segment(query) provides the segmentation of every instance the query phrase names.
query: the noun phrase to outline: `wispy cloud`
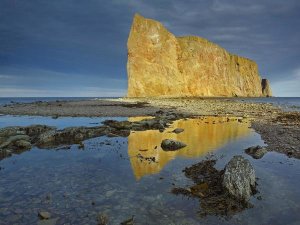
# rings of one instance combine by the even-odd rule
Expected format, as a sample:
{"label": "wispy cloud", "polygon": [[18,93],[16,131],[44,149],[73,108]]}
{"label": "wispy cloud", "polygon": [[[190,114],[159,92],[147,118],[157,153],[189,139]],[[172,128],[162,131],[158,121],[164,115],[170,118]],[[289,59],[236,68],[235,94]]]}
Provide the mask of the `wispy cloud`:
{"label": "wispy cloud", "polygon": [[257,3],[253,2],[253,1],[246,3],[242,1],[231,1],[227,2],[218,0],[215,0],[212,6],[212,10],[218,12],[229,13],[233,14],[232,13],[242,14],[240,13],[247,14],[254,14],[263,12],[264,8],[265,9],[264,5]]}
{"label": "wispy cloud", "polygon": [[4,75],[0,74],[0,80],[9,79],[14,79],[15,77],[11,75]]}
{"label": "wispy cloud", "polygon": [[58,89],[51,89],[47,90],[43,89],[21,88],[17,86],[15,87],[0,87],[0,97],[120,97],[125,96],[126,92],[125,90],[119,89],[102,88],[94,87],[78,87],[63,89],[62,88]]}
{"label": "wispy cloud", "polygon": [[297,68],[290,73],[290,77],[289,75],[285,76],[283,76],[283,78],[277,81],[272,84],[272,88],[275,96],[289,97],[291,96],[300,97],[300,68]]}

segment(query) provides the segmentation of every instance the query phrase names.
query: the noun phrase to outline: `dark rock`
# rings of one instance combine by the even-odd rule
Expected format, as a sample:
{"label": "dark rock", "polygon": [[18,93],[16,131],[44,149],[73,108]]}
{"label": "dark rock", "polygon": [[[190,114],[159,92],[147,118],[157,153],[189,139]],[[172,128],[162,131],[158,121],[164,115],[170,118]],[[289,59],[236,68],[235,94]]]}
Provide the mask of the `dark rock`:
{"label": "dark rock", "polygon": [[111,120],[107,120],[103,122],[104,125],[114,128],[118,130],[125,129],[131,129],[132,127],[132,123],[128,121],[121,121]]}
{"label": "dark rock", "polygon": [[182,128],[177,128],[172,131],[177,134],[183,132],[185,130]]}
{"label": "dark rock", "polygon": [[132,217],[120,223],[120,225],[134,225],[134,216],[132,216]]}
{"label": "dark rock", "polygon": [[17,135],[13,136],[8,137],[8,139],[1,144],[0,147],[1,148],[5,148],[9,147],[14,146],[16,142],[21,141],[25,141],[29,142],[30,138],[28,135]]}
{"label": "dark rock", "polygon": [[224,188],[228,191],[228,193],[239,200],[248,201],[253,193],[253,190],[255,190],[255,172],[252,166],[249,161],[241,156],[235,156],[229,161],[230,162],[226,165],[222,184]]}
{"label": "dark rock", "polygon": [[31,143],[29,141],[23,140],[19,140],[15,142],[14,146],[18,148],[20,148],[20,150],[27,150],[31,149]]}
{"label": "dark rock", "polygon": [[245,152],[247,154],[251,156],[255,159],[259,159],[263,157],[267,152],[266,148],[265,148],[261,146],[257,145],[258,146],[253,146],[246,149]]}
{"label": "dark rock", "polygon": [[180,149],[187,146],[185,143],[178,141],[170,139],[164,139],[161,144],[162,149],[166,151],[172,151]]}

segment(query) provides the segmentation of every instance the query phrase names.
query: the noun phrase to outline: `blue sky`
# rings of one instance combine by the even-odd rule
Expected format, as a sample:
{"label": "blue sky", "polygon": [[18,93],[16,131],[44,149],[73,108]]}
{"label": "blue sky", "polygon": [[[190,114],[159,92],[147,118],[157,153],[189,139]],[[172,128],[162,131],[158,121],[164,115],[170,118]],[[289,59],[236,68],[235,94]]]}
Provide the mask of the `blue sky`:
{"label": "blue sky", "polygon": [[0,0],[0,97],[10,96],[125,96],[127,85],[127,76],[126,71],[127,51],[126,44],[133,16],[136,13],[161,21],[170,31],[179,36],[188,35],[196,35],[204,37],[220,45],[233,53],[255,60],[258,64],[262,77],[266,77],[270,80],[274,95],[279,96],[300,96],[300,0],[254,0],[250,1],[236,0],[213,0],[209,1],[203,0],[96,0]]}

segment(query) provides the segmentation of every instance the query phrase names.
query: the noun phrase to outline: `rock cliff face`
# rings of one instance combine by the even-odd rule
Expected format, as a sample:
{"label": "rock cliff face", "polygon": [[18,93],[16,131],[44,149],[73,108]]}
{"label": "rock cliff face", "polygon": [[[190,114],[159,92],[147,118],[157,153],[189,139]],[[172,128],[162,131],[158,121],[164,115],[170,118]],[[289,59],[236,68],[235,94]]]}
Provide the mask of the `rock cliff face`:
{"label": "rock cliff face", "polygon": [[[252,96],[256,97],[265,96],[271,96],[271,91],[268,81],[262,81],[259,75],[257,65],[254,61],[228,53],[225,49],[203,38],[192,36],[180,37],[176,37],[171,33],[160,23],[154,20],[148,19],[136,14],[133,21],[127,45],[128,47],[128,60],[127,64],[128,82],[128,97],[138,97],[161,96],[168,97],[201,96]],[[262,87],[263,83],[267,83],[267,87]]]}
{"label": "rock cliff face", "polygon": [[262,79],[261,86],[262,84],[262,92],[263,96],[269,97],[272,96],[272,93],[269,81],[266,79]]}

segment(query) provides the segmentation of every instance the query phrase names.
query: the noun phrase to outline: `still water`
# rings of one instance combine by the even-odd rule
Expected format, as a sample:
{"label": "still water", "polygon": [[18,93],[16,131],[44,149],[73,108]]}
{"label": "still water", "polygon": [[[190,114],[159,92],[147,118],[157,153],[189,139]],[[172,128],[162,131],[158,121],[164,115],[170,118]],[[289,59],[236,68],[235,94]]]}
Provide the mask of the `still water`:
{"label": "still water", "polygon": [[[134,215],[135,224],[246,224],[300,224],[300,188],[300,167],[299,160],[293,159],[277,153],[268,153],[260,160],[253,159],[244,153],[245,148],[255,145],[264,145],[259,135],[252,130],[248,121],[239,122],[235,119],[229,121],[225,118],[208,117],[202,118],[175,121],[172,126],[163,132],[155,131],[133,131],[128,138],[114,137],[115,138],[101,137],[85,141],[85,147],[82,151],[74,144],[70,150],[49,150],[34,148],[19,155],[15,155],[0,161],[0,225],[17,224],[41,224],[38,217],[38,211],[43,210],[51,213],[51,224],[97,224],[97,217],[99,213],[106,214],[109,218],[110,224],[118,224]],[[198,213],[201,209],[198,200],[173,195],[169,191],[175,186],[186,186],[192,183],[182,174],[182,169],[204,159],[208,155],[213,154],[218,158],[216,168],[221,169],[235,155],[240,154],[251,161],[256,171],[259,194],[263,200],[250,199],[255,206],[229,218],[216,216],[200,217]],[[186,143],[187,147],[174,152],[165,152],[160,147],[161,140],[166,138],[176,139]],[[177,134],[170,132],[175,128],[183,128],[184,132]],[[155,163],[143,159],[148,157],[155,157]],[[74,126],[79,118],[74,118],[70,126]],[[128,120],[136,120],[135,117]]]}

